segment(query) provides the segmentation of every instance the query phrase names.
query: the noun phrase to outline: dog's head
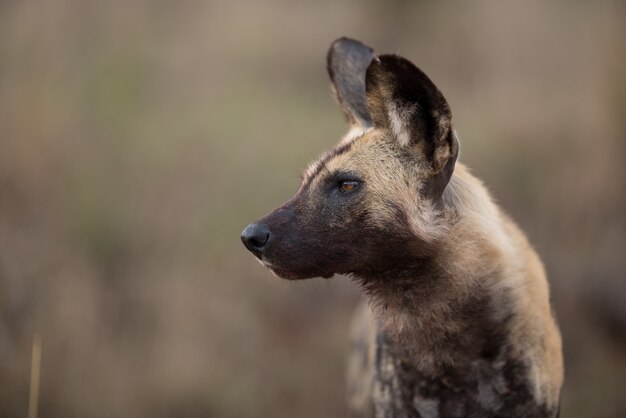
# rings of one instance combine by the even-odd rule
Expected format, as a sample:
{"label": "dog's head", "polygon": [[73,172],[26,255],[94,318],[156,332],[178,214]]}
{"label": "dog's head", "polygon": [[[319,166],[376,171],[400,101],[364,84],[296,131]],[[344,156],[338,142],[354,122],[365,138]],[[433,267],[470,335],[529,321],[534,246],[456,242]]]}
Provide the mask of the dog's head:
{"label": "dog's head", "polygon": [[453,172],[459,145],[451,123],[450,109],[443,95],[428,77],[409,61],[396,55],[375,55],[372,49],[355,40],[341,38],[333,43],[328,53],[328,70],[338,100],[350,124],[350,130],[336,147],[311,164],[305,172],[300,188],[289,201],[264,217],[247,226],[241,236],[244,245],[265,265],[280,277],[291,279],[332,276],[337,273],[352,273],[359,276],[369,276],[403,269],[431,256],[440,229],[438,212],[442,194]]}

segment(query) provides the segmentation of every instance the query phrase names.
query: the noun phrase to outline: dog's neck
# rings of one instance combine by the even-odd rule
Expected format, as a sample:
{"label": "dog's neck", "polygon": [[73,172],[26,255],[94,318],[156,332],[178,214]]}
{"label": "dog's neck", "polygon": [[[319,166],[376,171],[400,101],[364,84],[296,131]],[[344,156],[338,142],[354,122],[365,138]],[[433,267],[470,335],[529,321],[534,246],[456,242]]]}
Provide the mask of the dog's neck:
{"label": "dog's neck", "polygon": [[490,277],[454,277],[434,259],[427,268],[416,269],[412,276],[378,278],[361,281],[382,331],[402,359],[427,375],[440,376],[452,370],[463,370],[479,359],[495,360],[500,353],[506,337],[504,330],[509,314],[494,306],[491,289],[484,284],[494,279]]}

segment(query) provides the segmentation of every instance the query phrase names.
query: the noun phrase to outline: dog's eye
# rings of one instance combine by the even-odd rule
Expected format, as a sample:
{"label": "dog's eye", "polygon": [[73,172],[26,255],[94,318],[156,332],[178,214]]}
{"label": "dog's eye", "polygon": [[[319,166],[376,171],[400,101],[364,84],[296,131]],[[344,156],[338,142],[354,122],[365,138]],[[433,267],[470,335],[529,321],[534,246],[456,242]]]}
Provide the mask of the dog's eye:
{"label": "dog's eye", "polygon": [[356,181],[351,180],[349,181],[343,181],[339,184],[339,188],[343,193],[347,193],[351,192],[356,189],[359,183]]}

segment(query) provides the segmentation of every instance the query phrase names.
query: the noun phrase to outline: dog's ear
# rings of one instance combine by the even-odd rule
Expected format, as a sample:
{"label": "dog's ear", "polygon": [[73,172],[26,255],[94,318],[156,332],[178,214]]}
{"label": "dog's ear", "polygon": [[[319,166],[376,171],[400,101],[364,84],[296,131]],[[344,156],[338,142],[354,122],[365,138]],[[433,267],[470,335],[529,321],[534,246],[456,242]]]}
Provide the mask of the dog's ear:
{"label": "dog's ear", "polygon": [[371,48],[358,41],[343,37],[332,43],[327,55],[327,68],[337,99],[341,106],[344,113],[351,124],[363,127],[369,127],[372,123],[368,110],[365,87],[366,71],[375,54]]}
{"label": "dog's ear", "polygon": [[409,61],[396,55],[382,55],[370,63],[366,73],[366,89],[369,112],[375,127],[388,130],[402,147],[408,147],[418,153],[420,159],[426,162],[431,174],[437,174],[445,170],[444,177],[446,185],[457,157],[459,145],[451,123],[451,111],[445,98],[436,86],[422,71]]}

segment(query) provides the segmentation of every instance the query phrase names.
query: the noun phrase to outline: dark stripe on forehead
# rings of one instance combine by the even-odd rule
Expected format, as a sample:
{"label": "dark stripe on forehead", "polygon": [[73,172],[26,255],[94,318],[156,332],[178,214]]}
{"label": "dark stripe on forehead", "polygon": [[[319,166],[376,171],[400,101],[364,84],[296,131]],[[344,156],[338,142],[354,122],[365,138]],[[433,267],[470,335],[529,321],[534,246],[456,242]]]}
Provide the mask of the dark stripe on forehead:
{"label": "dark stripe on forehead", "polygon": [[326,153],[312,165],[313,169],[310,173],[308,170],[310,170],[311,166],[307,170],[307,173],[304,175],[301,187],[304,188],[308,186],[311,182],[323,169],[329,161],[335,157],[348,152],[356,141],[364,136],[364,134],[362,134],[345,143],[338,146],[331,150]]}

